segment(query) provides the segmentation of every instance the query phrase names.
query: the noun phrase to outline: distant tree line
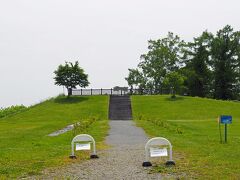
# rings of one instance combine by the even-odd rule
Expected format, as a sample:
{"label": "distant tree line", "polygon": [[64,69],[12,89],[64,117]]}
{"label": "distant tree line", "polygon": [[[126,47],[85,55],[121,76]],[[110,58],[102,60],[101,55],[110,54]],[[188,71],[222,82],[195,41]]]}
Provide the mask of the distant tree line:
{"label": "distant tree line", "polygon": [[163,89],[168,89],[172,92],[173,96],[177,93],[182,94],[186,94],[191,96],[208,97],[218,99],[240,99],[240,31],[234,31],[231,26],[227,25],[215,34],[205,31],[198,37],[194,38],[192,42],[185,42],[178,36],[170,32],[168,33],[167,37],[161,39],[148,41],[148,52],[140,56],[140,62],[136,69],[129,69],[129,75],[125,78],[127,81],[130,88],[149,89],[153,90],[154,93],[159,93]]}

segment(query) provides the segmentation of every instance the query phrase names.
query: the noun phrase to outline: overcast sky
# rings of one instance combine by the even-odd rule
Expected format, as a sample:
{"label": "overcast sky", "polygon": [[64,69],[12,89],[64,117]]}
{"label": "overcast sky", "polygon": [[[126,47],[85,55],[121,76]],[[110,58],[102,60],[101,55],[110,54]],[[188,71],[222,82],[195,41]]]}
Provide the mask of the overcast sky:
{"label": "overcast sky", "polygon": [[128,73],[128,68],[136,67],[139,61],[139,56],[145,52],[148,40],[163,37],[170,31],[174,32],[186,41],[190,41],[194,36],[198,36],[201,32],[207,29],[213,33],[227,24],[230,24],[236,30],[240,30],[240,0],[234,0],[117,0],[12,0],[0,0],[0,107],[8,106],[18,104],[30,105],[52,96],[62,93],[62,88],[54,85],[53,76],[53,72],[59,64],[63,64],[66,61],[78,61],[88,75],[91,83],[90,88],[110,88],[117,85],[126,86],[127,84],[124,79]]}

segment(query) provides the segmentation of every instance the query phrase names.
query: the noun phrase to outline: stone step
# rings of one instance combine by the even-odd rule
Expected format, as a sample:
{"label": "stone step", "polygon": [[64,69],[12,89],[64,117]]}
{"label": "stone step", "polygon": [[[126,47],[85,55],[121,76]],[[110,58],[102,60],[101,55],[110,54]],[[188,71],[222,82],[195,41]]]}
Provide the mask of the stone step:
{"label": "stone step", "polygon": [[132,118],[132,112],[130,96],[129,96],[123,95],[125,96],[110,96],[109,109],[109,119],[112,120],[131,120]]}

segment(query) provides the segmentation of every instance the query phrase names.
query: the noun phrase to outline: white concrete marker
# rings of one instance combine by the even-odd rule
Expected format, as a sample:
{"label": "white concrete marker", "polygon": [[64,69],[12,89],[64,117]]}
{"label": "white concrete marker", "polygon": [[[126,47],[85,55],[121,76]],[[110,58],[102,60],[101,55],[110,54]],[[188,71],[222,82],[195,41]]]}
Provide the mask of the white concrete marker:
{"label": "white concrete marker", "polygon": [[76,157],[74,153],[74,148],[76,143],[76,150],[91,150],[91,143],[92,145],[92,153],[90,157],[91,158],[98,158],[97,154],[96,153],[96,148],[95,141],[93,137],[87,134],[82,134],[75,136],[72,141],[71,144],[72,148],[72,152],[70,156],[70,158],[75,159]]}
{"label": "white concrete marker", "polygon": [[[149,161],[150,157],[157,157],[168,156],[168,151],[166,147],[165,146],[167,146],[169,150],[169,159],[166,163],[166,165],[175,165],[175,163],[172,159],[172,146],[170,142],[165,138],[161,137],[156,137],[151,139],[146,143],[145,148],[145,161],[142,165],[145,167],[152,166],[151,162]],[[160,146],[164,146],[165,147],[163,148],[159,148]],[[158,146],[158,148],[155,147]]]}

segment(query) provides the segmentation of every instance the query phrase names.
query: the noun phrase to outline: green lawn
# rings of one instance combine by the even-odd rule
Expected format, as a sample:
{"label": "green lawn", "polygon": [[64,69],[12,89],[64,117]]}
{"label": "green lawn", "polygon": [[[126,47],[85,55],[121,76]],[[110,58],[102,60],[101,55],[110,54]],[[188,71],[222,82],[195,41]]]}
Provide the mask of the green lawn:
{"label": "green lawn", "polygon": [[[236,102],[213,100],[204,98],[178,97],[177,100],[173,101],[167,96],[132,96],[133,117],[139,126],[143,127],[146,132],[151,136],[160,136],[169,139],[173,145],[174,157],[177,164],[175,168],[166,168],[162,166],[155,167],[153,171],[156,171],[164,173],[173,173],[180,177],[187,177],[187,179],[195,178],[204,179],[240,179],[240,107],[240,103]],[[221,144],[220,142],[217,118],[220,114],[233,115],[233,124],[229,125],[228,128],[229,135],[227,144]]]}
{"label": "green lawn", "polygon": [[108,129],[107,116],[108,118],[108,96],[88,96],[84,97],[71,97],[69,100],[64,97],[60,97],[46,101],[42,103],[32,107],[25,111],[12,116],[0,119],[0,178],[10,178],[22,176],[33,175],[39,173],[43,168],[63,165],[72,161],[68,158],[71,148],[70,144],[73,137],[73,132],[69,132],[55,137],[49,137],[48,134],[63,128],[68,125],[77,122],[85,121],[92,118],[97,119],[93,124],[84,131],[84,133],[88,133],[92,135],[97,142],[97,147],[100,147]]}

